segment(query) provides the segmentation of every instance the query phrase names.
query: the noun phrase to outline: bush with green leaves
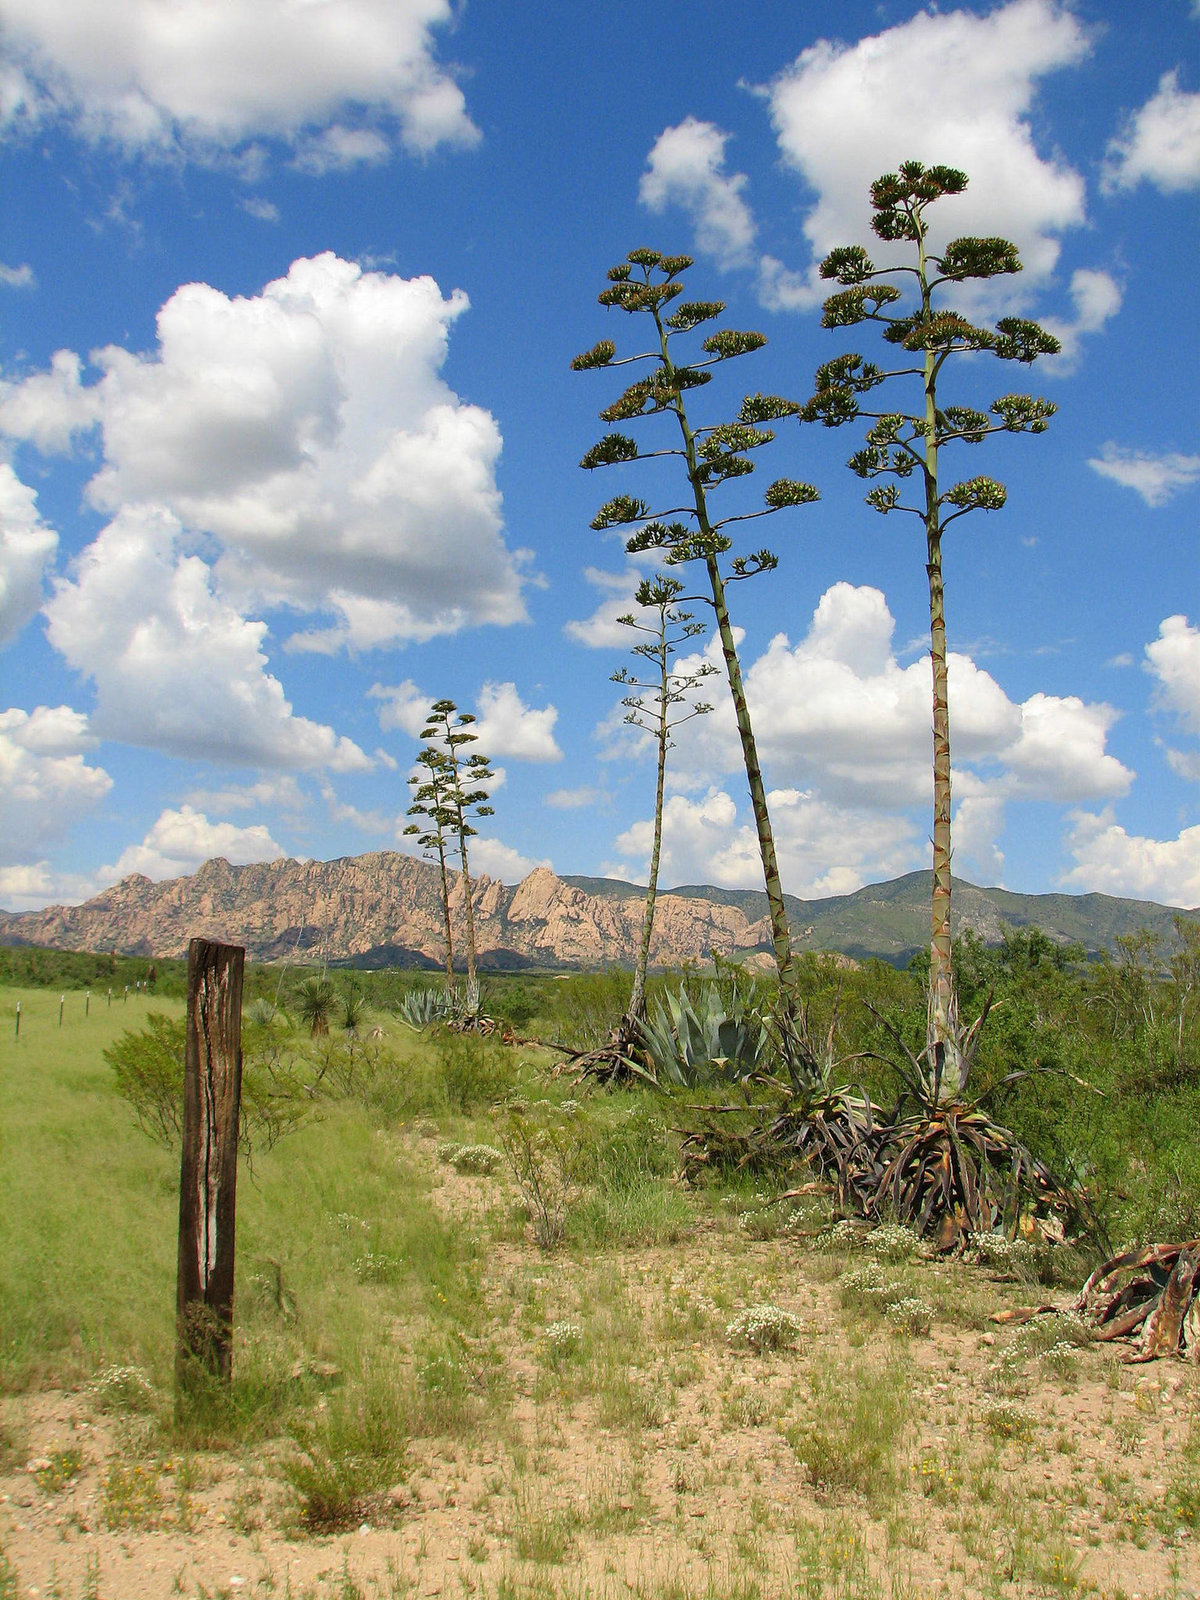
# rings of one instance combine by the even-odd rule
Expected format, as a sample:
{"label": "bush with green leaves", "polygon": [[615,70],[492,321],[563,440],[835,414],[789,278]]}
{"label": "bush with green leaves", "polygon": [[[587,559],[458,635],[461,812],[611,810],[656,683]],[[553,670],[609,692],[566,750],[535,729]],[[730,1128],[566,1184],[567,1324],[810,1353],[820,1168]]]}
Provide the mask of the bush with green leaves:
{"label": "bush with green leaves", "polygon": [[[186,1040],[186,1022],[150,1011],[143,1028],[127,1030],[104,1052],[104,1059],[113,1070],[116,1092],[128,1102],[141,1129],[159,1144],[175,1149],[181,1139]],[[295,1053],[285,1048],[276,1030],[252,1023],[242,1029],[243,1059],[239,1143],[244,1154],[251,1155],[256,1148],[270,1149],[284,1135],[298,1128],[310,1112],[312,1101]]]}
{"label": "bush with green leaves", "polygon": [[381,1370],[365,1372],[360,1382],[329,1397],[324,1408],[296,1421],[290,1431],[297,1452],[283,1463],[282,1476],[296,1496],[300,1520],[308,1532],[334,1533],[361,1522],[371,1509],[377,1497],[398,1482],[404,1470],[408,1444],[406,1418],[409,1405],[394,1375]]}

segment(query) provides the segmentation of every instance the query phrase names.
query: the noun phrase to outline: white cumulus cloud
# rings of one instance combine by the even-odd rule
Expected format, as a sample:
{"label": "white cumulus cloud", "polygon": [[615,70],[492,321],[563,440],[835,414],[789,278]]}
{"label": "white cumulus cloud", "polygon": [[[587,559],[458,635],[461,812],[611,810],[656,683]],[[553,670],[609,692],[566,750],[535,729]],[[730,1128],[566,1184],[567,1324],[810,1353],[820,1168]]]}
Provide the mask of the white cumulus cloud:
{"label": "white cumulus cloud", "polygon": [[[110,791],[113,781],[105,769],[87,764],[83,753],[95,744],[86,717],[68,707],[40,707],[30,712],[15,707],[0,713],[0,865],[31,867],[45,848],[60,841],[75,823],[92,811]],[[17,888],[22,896],[37,892],[32,880],[25,878]]]}
{"label": "white cumulus cloud", "polygon": [[247,619],[214,592],[211,570],[201,558],[180,553],[178,523],[165,511],[134,507],[121,512],[75,562],[72,577],[59,580],[45,609],[49,640],[72,667],[95,681],[96,705],[90,724],[97,735],[183,757],[294,770],[328,767],[337,770],[366,770],[372,763],[357,745],[324,725],[294,715],[279,680],[269,673],[262,647],[266,624]]}
{"label": "white cumulus cloud", "polygon": [[[881,807],[926,802],[931,792],[931,688],[928,656],[902,666],[895,653],[894,621],[882,592],[840,581],[822,595],[805,638],[794,646],[780,634],[746,670],[747,693],[762,755],[774,776],[847,804]],[[1110,706],[1036,693],[1023,703],[1012,702],[993,677],[964,654],[951,651],[949,665],[952,750],[960,776],[973,769],[1010,797],[1073,801],[1124,793],[1133,775],[1104,750],[1105,735],[1117,716]],[[715,712],[681,730],[678,763],[683,769],[734,771],[740,758],[731,711],[722,695]]]}
{"label": "white cumulus cloud", "polygon": [[725,168],[725,148],[730,136],[711,123],[689,116],[681,124],[665,129],[651,149],[639,189],[639,198],[652,212],[661,213],[671,204],[687,210],[695,226],[697,246],[724,266],[744,265],[750,260],[756,229],[753,216],[742,194],[747,182],[745,175],[728,173]]}
{"label": "white cumulus cloud", "polygon": [[525,706],[513,682],[498,683],[488,682],[481,687],[477,704],[478,722],[473,731],[478,735],[480,750],[490,756],[507,756],[520,760],[543,763],[561,761],[563,753],[555,740],[553,730],[558,717],[558,710],[552,705],[539,709]]}
{"label": "white cumulus cloud", "polygon": [[[529,762],[555,762],[563,758],[553,732],[559,714],[553,704],[540,709],[525,705],[514,682],[486,682],[481,687],[474,707],[460,706],[461,711],[470,711],[477,719],[470,731],[476,735],[480,752],[490,757],[506,756]],[[381,702],[378,713],[382,729],[397,729],[417,739],[428,724],[432,697],[422,691],[412,679],[390,686],[377,683],[367,693]]]}
{"label": "white cumulus cloud", "polygon": [[378,717],[381,728],[385,730],[398,729],[415,739],[419,738],[428,721],[432,698],[420,690],[413,680],[407,679],[391,687],[376,682],[368,692],[369,697],[379,700]]}
{"label": "white cumulus cloud", "polygon": [[186,802],[177,809],[164,809],[141,842],[126,848],[114,864],[101,868],[97,876],[100,881],[110,883],[133,873],[160,880],[188,875],[209,859],[222,857],[234,864],[280,860],[286,853],[271,837],[266,827],[259,825],[243,827],[224,821],[214,822]]}
{"label": "white cumulus cloud", "polygon": [[104,461],[86,491],[96,507],[166,506],[184,525],[219,541],[218,577],[226,596],[244,607],[274,605],[333,616],[333,623],[291,636],[291,647],[322,651],[392,645],[482,623],[508,624],[525,618],[518,559],[504,544],[495,469],[502,442],[492,414],[460,400],[440,377],[451,324],[468,306],[461,292],[444,298],[434,280],[369,272],[329,253],[297,262],[258,296],[230,298],[203,283],[182,286],[158,312],[158,350],[143,356],[113,345],[92,355],[100,380],[85,384],[78,355],[59,351],[50,370],[0,387],[0,429],[45,451],[60,450],[98,424]]}
{"label": "white cumulus cloud", "polygon": [[473,880],[481,874],[511,885],[518,883],[538,867],[552,867],[550,858],[533,858],[496,839],[479,836],[471,840],[469,847],[469,861]]}
{"label": "white cumulus cloud", "polygon": [[1067,845],[1076,863],[1061,879],[1065,887],[1151,900],[1188,909],[1200,907],[1200,826],[1185,827],[1176,839],[1163,840],[1129,834],[1116,822],[1110,807],[1099,813],[1076,812]]}
{"label": "white cumulus cloud", "polygon": [[1123,289],[1109,273],[1094,269],[1079,269],[1073,273],[1069,288],[1075,315],[1069,318],[1042,317],[1042,325],[1060,340],[1062,358],[1048,368],[1050,373],[1064,377],[1071,371],[1085,335],[1102,332],[1109,320],[1119,312],[1123,301]]}
{"label": "white cumulus cloud", "polygon": [[0,462],[0,646],[11,643],[41,605],[45,572],[57,548],[57,533],[41,520],[37,510],[35,491],[22,482],[7,463]]}
{"label": "white cumulus cloud", "polygon": [[593,785],[584,785],[573,788],[560,788],[547,793],[543,798],[543,804],[558,810],[570,810],[587,809],[605,802],[611,798],[607,791]]}
{"label": "white cumulus cloud", "polygon": [[[781,154],[817,195],[802,225],[815,265],[833,245],[870,239],[869,182],[907,158],[965,169],[972,182],[965,194],[942,202],[935,224],[942,239],[965,234],[1003,235],[1021,247],[1027,283],[1043,282],[1054,270],[1060,253],[1059,234],[1084,222],[1084,181],[1062,158],[1037,151],[1031,118],[1039,79],[1081,61],[1090,49],[1085,31],[1068,7],[1053,0],[1013,0],[982,15],[966,10],[923,10],[908,21],[851,45],[822,40],[805,50],[765,90]],[[810,273],[805,298],[793,279],[793,296],[815,304],[828,290]]]}
{"label": "white cumulus cloud", "polygon": [[1147,181],[1165,194],[1200,187],[1200,93],[1180,90],[1178,71],[1169,71],[1161,77],[1156,94],[1129,119],[1122,133],[1110,142],[1103,182],[1108,190],[1129,190]]}
{"label": "white cumulus cloud", "polygon": [[[852,836],[857,818],[873,817],[881,830],[881,859],[909,832],[897,819],[904,808],[926,807],[931,799],[931,687],[928,655],[904,665],[896,657],[893,617],[880,590],[843,582],[833,585],[820,600],[805,637],[795,645],[779,634],[760,657],[744,664],[747,694],[763,766],[778,790],[799,793],[815,818],[846,812]],[[959,846],[963,862],[998,873],[997,838],[1003,826],[1005,802],[1031,800],[1072,804],[1124,795],[1135,775],[1104,748],[1117,714],[1109,705],[1038,692],[1023,702],[1012,701],[998,682],[967,655],[951,652],[949,667],[955,796],[964,824]],[[680,728],[668,771],[669,785],[692,793],[740,770],[741,752],[728,695],[709,690],[715,711]],[[599,725],[607,757],[646,755],[646,746],[623,737],[616,714]],[[832,843],[830,861],[853,877],[865,855],[839,857],[835,829],[821,835]],[[711,645],[705,654],[679,660],[681,671],[713,656]],[[819,877],[815,860],[803,868],[809,882]]]}
{"label": "white cumulus cloud", "polygon": [[[1018,243],[1026,271],[1019,280],[1000,280],[972,296],[991,305],[1023,302],[1050,279],[1059,260],[1061,233],[1085,222],[1085,180],[1056,153],[1040,153],[1032,125],[1040,79],[1082,61],[1091,47],[1083,27],[1062,0],[1011,0],[982,15],[968,10],[922,10],[909,20],[851,44],[820,38],[763,89],[781,156],[809,190],[803,224],[807,259],[792,267],[769,253],[758,258],[758,293],[770,310],[810,310],[830,292],[816,265],[833,246],[862,240],[882,262],[891,259],[891,248],[873,238],[868,190],[873,179],[907,159],[960,166],[971,178],[968,191],[941,204],[932,218],[936,243],[963,234],[1003,235]],[[642,183],[642,199],[657,209],[675,203],[692,216],[698,247],[726,266],[750,261],[757,228],[745,196],[746,176],[725,167],[726,132],[693,116],[659,136]],[[1113,311],[1111,292],[1084,273],[1070,286],[1077,310],[1068,334],[1095,330]]]}
{"label": "white cumulus cloud", "polygon": [[[920,864],[918,831],[904,818],[883,818],[864,809],[838,806],[796,789],[774,789],[767,794],[785,891],[807,898],[851,892],[872,879],[888,878]],[[726,791],[715,786],[696,799],[678,794],[669,796],[664,807],[660,882],[665,885],[706,884],[729,888],[762,888],[762,865],[755,828]],[[638,821],[615,840],[616,848],[645,879],[652,842],[652,820]]]}
{"label": "white cumulus cloud", "polygon": [[1175,452],[1154,453],[1125,448],[1111,441],[1103,445],[1098,457],[1089,458],[1088,465],[1100,475],[1136,492],[1149,507],[1156,508],[1164,505],[1178,493],[1192,485],[1200,475],[1200,456]]}
{"label": "white cumulus cloud", "polygon": [[1200,630],[1190,624],[1184,615],[1175,615],[1165,619],[1160,625],[1159,637],[1146,646],[1147,665],[1157,681],[1156,703],[1159,707],[1174,713],[1188,731],[1200,736]]}
{"label": "white cumulus cloud", "polygon": [[[1186,732],[1200,736],[1200,630],[1190,624],[1184,615],[1175,615],[1164,620],[1160,625],[1159,637],[1148,644],[1145,651],[1147,668],[1156,680],[1156,688],[1152,702],[1154,709],[1174,716]],[[1164,754],[1171,769],[1189,781],[1200,782],[1200,749],[1184,750],[1164,745]]]}
{"label": "white cumulus cloud", "polygon": [[222,0],[125,0],[118,6],[98,7],[86,0],[6,0],[7,80],[4,97],[9,125],[25,129],[56,117],[67,119],[86,140],[113,140],[131,151],[179,152],[206,158],[240,150],[255,139],[276,138],[303,149],[337,129],[423,154],[441,145],[470,145],[479,138],[458,85],[435,58],[434,32],[454,20],[451,0]]}

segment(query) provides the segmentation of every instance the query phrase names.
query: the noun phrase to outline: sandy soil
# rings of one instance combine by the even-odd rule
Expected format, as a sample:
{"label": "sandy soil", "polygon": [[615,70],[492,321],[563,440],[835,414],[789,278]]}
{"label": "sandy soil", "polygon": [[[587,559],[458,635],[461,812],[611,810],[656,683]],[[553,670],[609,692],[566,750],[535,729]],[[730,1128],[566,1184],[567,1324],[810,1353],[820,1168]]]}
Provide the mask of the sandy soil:
{"label": "sandy soil", "polygon": [[[960,1306],[962,1327],[937,1316],[930,1337],[900,1337],[878,1318],[865,1321],[840,1303],[837,1275],[844,1265],[787,1237],[759,1242],[711,1224],[677,1247],[625,1251],[581,1263],[513,1242],[490,1245],[485,1287],[508,1385],[476,1432],[414,1442],[404,1480],[364,1510],[362,1526],[331,1538],[303,1534],[276,1471],[283,1443],[236,1453],[172,1455],[144,1416],[103,1412],[89,1393],[41,1392],[4,1401],[5,1436],[20,1443],[0,1470],[0,1542],[17,1577],[0,1578],[0,1594],[78,1600],[160,1600],[241,1595],[302,1597],[643,1595],[657,1600],[854,1597],[1097,1596],[1109,1600],[1200,1595],[1200,1556],[1193,1531],[1181,1519],[1200,1432],[1200,1370],[1177,1359],[1129,1368],[1107,1346],[1027,1360],[1005,1393],[996,1388],[997,1360],[1019,1335],[987,1317],[1026,1292],[957,1266],[920,1264],[933,1303]],[[813,1373],[879,1372],[903,1389],[908,1414],[885,1487],[815,1486],[789,1435],[819,1403]],[[543,1330],[555,1317],[596,1316],[607,1295],[655,1329],[617,1389],[547,1365]],[[801,1321],[797,1348],[759,1354],[730,1348],[717,1289],[734,1305],[767,1298]],[[437,1204],[477,1228],[497,1198],[494,1181],[444,1172]]]}

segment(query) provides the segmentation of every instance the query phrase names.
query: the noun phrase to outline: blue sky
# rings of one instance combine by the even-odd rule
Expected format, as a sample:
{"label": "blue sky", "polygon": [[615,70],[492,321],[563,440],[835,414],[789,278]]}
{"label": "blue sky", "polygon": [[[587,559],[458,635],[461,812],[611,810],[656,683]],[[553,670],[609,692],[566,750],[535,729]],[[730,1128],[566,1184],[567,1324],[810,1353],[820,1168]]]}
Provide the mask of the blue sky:
{"label": "blue sky", "polygon": [[[1200,668],[1195,201],[1200,182],[1200,4],[1039,0],[919,7],[910,3],[452,6],[448,0],[130,0],[114,18],[79,0],[6,0],[0,119],[6,200],[0,248],[0,780],[4,809],[0,904],[12,910],[84,898],[131,871],[172,878],[216,854],[238,862],[400,847],[423,707],[443,695],[474,711],[502,781],[475,855],[479,868],[512,883],[534,866],[645,879],[654,770],[622,725],[610,673],[630,659],[617,617],[648,568],[588,526],[601,499],[662,484],[653,467],[579,471],[617,377],[568,370],[572,354],[634,330],[595,303],[608,266],[642,243],[694,255],[690,294],[727,301],[729,326],[761,329],[769,347],[722,370],[702,398],[718,421],[757,390],[807,398],[817,363],[873,340],[822,331],[815,264],[834,243],[869,242],[867,184],[907,158],[956,164],[972,177],[946,228],[1013,237],[1026,266],[983,311],[1041,317],[1065,349],[1019,377],[984,358],[962,366],[951,399],[979,404],[1019,384],[1060,407],[1045,436],[989,440],[967,464],[1008,484],[1007,509],[956,523],[945,549],[959,873],[1024,891],[1095,890],[1200,905]],[[928,599],[919,530],[874,515],[844,464],[859,436],[786,423],[742,499],[780,475],[816,483],[821,502],[769,520],[780,568],[732,593],[789,891],[811,896],[845,891],[928,863]],[[760,883],[732,722],[723,701],[686,728],[672,757],[664,882]]]}

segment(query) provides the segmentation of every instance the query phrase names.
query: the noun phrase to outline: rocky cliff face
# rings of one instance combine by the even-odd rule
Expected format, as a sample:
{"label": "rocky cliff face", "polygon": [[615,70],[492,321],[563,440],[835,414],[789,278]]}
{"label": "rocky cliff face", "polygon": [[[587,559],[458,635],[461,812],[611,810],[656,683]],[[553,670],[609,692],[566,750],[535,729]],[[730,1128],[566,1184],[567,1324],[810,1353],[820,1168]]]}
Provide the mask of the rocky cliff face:
{"label": "rocky cliff face", "polygon": [[[201,936],[244,945],[255,959],[272,960],[305,951],[335,960],[386,953],[388,964],[440,965],[444,958],[438,875],[433,865],[395,852],[380,852],[331,862],[285,862],[233,866],[222,859],[209,860],[192,876],[156,884],[136,873],[83,905],[14,915],[0,913],[0,938],[68,949],[108,950],[159,957],[184,954],[189,938]],[[539,868],[515,888],[483,877],[472,887],[477,943],[482,965],[591,966],[631,961],[641,931],[642,897],[596,897],[565,883],[548,869]],[[745,955],[771,946],[767,919],[752,921],[740,910],[701,899],[663,895],[659,900],[650,961],[660,967],[708,957],[710,953]],[[463,906],[461,881],[451,895],[455,927],[461,930]]]}

